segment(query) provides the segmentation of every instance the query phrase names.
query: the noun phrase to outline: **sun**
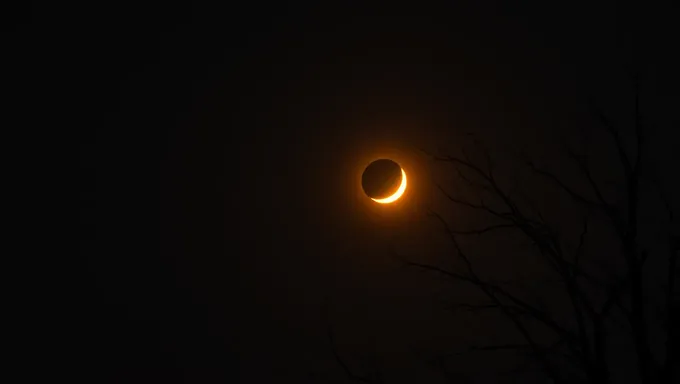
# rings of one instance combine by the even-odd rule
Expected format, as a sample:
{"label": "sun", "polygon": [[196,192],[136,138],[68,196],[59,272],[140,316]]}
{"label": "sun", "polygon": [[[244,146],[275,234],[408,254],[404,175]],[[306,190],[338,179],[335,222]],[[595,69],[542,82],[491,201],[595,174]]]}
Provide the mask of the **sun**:
{"label": "sun", "polygon": [[386,198],[380,199],[370,198],[374,201],[381,204],[387,204],[392,203],[398,200],[404,193],[406,189],[407,185],[407,179],[405,171],[401,168],[402,177],[401,184],[397,190],[394,194]]}

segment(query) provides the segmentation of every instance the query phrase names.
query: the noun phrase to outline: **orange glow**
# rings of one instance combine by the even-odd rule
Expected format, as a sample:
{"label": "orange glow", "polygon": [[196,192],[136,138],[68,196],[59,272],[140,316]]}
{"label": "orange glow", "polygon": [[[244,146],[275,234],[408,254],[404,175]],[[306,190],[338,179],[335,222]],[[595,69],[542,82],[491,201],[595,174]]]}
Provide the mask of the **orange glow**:
{"label": "orange glow", "polygon": [[370,198],[374,201],[381,204],[386,204],[391,203],[397,200],[402,196],[405,191],[407,184],[407,180],[406,175],[403,169],[401,169],[402,175],[402,180],[400,185],[396,192],[392,195],[386,198],[380,199]]}

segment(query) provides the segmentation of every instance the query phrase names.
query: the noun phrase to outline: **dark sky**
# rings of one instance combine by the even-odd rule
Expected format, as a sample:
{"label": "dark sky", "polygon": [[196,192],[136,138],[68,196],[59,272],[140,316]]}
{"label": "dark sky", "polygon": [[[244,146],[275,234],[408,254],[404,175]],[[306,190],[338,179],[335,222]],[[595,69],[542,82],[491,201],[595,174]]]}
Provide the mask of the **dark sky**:
{"label": "dark sky", "polygon": [[[622,68],[634,47],[651,66],[661,90],[669,94],[678,80],[671,61],[670,29],[661,11],[620,10],[607,3],[547,8],[469,1],[433,7],[388,5],[296,6],[254,4],[248,9],[131,9],[101,10],[101,17],[114,20],[80,31],[87,50],[92,85],[104,94],[91,124],[95,144],[83,148],[83,161],[94,184],[87,191],[85,250],[91,279],[91,382],[321,382],[320,375],[342,383],[343,373],[333,360],[325,329],[332,322],[343,351],[364,354],[384,368],[392,383],[427,382],[429,375],[410,358],[409,346],[437,345],[437,340],[461,338],[475,326],[439,313],[435,300],[436,282],[398,266],[390,258],[395,252],[427,258],[448,247],[435,225],[424,217],[425,209],[443,207],[431,181],[444,175],[418,149],[449,150],[465,132],[476,132],[492,143],[523,148],[542,155],[566,128],[581,121],[585,93],[592,92],[602,102],[620,106]],[[359,191],[360,172],[372,159],[392,157],[411,175],[406,199],[392,209],[369,204]],[[652,101],[660,124],[678,120],[670,114],[671,99]],[[647,28],[631,16],[660,21]],[[625,107],[614,107],[614,116],[625,112]],[[184,23],[166,24],[175,16]]]}

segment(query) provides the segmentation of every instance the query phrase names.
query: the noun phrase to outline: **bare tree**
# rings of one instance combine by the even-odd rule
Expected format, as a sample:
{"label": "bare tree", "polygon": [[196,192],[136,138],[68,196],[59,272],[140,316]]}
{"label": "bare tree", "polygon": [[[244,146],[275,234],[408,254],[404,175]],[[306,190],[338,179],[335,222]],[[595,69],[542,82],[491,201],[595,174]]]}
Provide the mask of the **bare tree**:
{"label": "bare tree", "polygon": [[[622,177],[613,194],[606,191],[606,181],[599,180],[587,150],[579,152],[566,144],[564,153],[580,175],[576,182],[525,157],[518,157],[521,168],[535,181],[530,184],[537,191],[536,182],[557,192],[554,203],[569,202],[572,211],[579,219],[578,230],[564,230],[562,217],[551,217],[540,208],[539,200],[521,185],[512,185],[502,180],[489,150],[476,143],[474,154],[464,149],[457,155],[428,154],[433,160],[451,165],[459,180],[455,194],[441,185],[436,185],[449,202],[476,215],[487,224],[480,228],[457,229],[441,210],[427,213],[440,224],[453,245],[454,268],[402,257],[407,265],[436,273],[457,284],[464,283],[476,288],[482,295],[484,301],[460,302],[454,304],[455,309],[474,313],[496,311],[512,324],[522,342],[511,341],[500,344],[480,344],[454,353],[513,350],[526,354],[553,383],[575,382],[610,383],[613,379],[612,372],[622,369],[612,345],[623,335],[629,340],[635,363],[634,371],[640,383],[677,383],[679,303],[677,278],[680,237],[671,201],[647,151],[646,140],[647,127],[641,113],[639,80],[633,76],[633,128],[629,135],[591,103],[590,112],[610,144]],[[556,290],[535,288],[529,293],[510,284],[487,276],[477,259],[475,241],[489,241],[488,236],[501,231],[516,239],[528,242],[530,246],[525,252],[535,255],[547,268],[543,276],[555,282]],[[665,216],[662,240],[651,243],[643,239],[640,233],[646,223],[640,215],[641,206],[658,208],[657,217]],[[614,235],[606,247],[607,258],[621,269],[604,267],[593,254],[602,251],[590,248],[593,226],[609,228]],[[564,305],[569,316],[557,315],[542,306],[536,297]],[[655,288],[662,288],[665,297],[658,312],[653,312]],[[655,190],[661,204],[644,201],[642,190]],[[666,269],[662,282],[652,268]],[[661,349],[654,341],[663,340]]]}

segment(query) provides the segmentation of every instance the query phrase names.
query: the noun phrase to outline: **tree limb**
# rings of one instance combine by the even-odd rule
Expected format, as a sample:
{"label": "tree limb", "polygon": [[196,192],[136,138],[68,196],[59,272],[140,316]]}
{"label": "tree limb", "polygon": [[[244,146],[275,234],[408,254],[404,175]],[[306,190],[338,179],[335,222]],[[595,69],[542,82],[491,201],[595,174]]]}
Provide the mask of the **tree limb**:
{"label": "tree limb", "polygon": [[334,334],[331,326],[328,326],[327,333],[331,347],[331,350],[336,361],[340,366],[350,381],[365,383],[380,383],[383,381],[379,379],[379,375],[377,379],[367,375],[366,376],[360,375],[354,372],[339,354],[336,343],[335,344]]}

